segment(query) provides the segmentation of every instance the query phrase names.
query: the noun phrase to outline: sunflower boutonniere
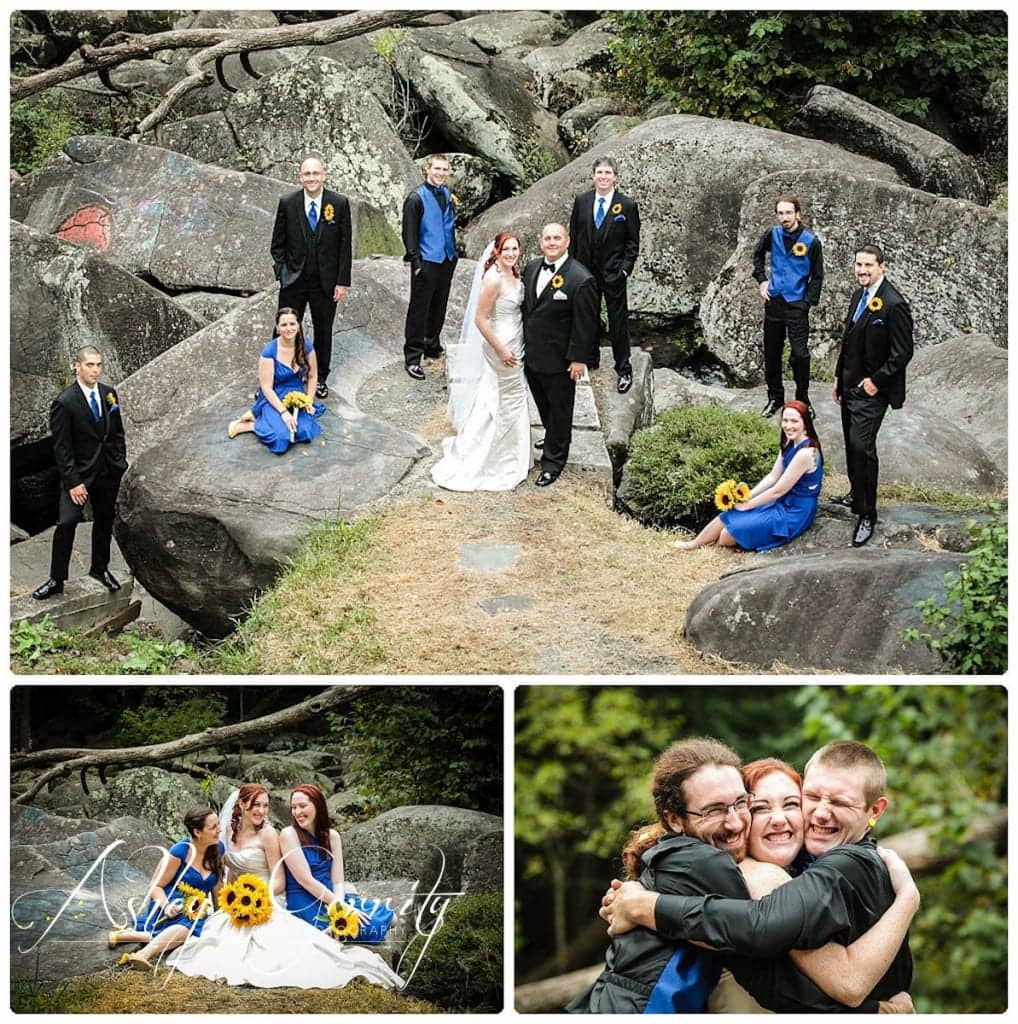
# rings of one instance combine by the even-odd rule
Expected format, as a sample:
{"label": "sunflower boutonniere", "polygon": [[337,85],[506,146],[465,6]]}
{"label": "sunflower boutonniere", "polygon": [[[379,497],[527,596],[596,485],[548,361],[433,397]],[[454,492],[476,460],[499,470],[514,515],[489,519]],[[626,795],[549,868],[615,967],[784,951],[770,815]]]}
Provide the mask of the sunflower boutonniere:
{"label": "sunflower boutonniere", "polygon": [[561,289],[564,284],[564,279],[562,275],[556,274],[550,281],[551,286],[555,289]]}
{"label": "sunflower boutonniere", "polygon": [[335,214],[334,206],[329,202],[324,208],[323,213],[325,220],[330,222],[333,221]]}
{"label": "sunflower boutonniere", "polygon": [[797,257],[802,257],[806,255],[808,250],[807,246],[800,241],[795,243],[792,248],[793,255]]}
{"label": "sunflower boutonniere", "polygon": [[882,299],[875,295],[867,304],[867,308],[870,312],[877,313],[882,309],[884,304]]}
{"label": "sunflower boutonniere", "polygon": [[459,200],[455,193],[450,193],[451,201],[455,207],[459,205]]}
{"label": "sunflower boutonniere", "polygon": [[615,203],[611,208],[611,214],[616,215],[622,212],[622,203]]}
{"label": "sunflower boutonniere", "polygon": [[117,411],[119,408],[118,400],[115,392],[111,391],[106,394],[106,402],[110,413]]}

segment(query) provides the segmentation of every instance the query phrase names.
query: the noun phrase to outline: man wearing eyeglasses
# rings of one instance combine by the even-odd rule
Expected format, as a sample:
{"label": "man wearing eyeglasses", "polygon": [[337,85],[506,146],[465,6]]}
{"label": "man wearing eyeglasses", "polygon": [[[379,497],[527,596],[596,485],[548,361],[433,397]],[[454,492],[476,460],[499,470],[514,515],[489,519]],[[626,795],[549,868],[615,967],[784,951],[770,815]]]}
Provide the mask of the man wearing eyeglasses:
{"label": "man wearing eyeglasses", "polygon": [[[858,938],[880,918],[895,900],[890,880],[869,833],[886,808],[886,772],[877,754],[861,743],[846,741],[827,745],[815,753],[805,768],[803,787],[806,849],[812,863],[802,874],[758,901],[719,892],[707,897],[650,892],[637,882],[626,882],[607,901],[600,914],[610,922],[609,934],[619,935],[639,925],[656,931],[663,940],[700,942],[761,965],[791,949],[814,949],[832,940],[846,946]],[[881,1000],[908,989],[913,969],[907,939],[861,1010],[873,1010],[872,1000]],[[773,1006],[781,994],[774,988],[775,974],[761,969],[749,980],[739,979],[764,1006]]]}

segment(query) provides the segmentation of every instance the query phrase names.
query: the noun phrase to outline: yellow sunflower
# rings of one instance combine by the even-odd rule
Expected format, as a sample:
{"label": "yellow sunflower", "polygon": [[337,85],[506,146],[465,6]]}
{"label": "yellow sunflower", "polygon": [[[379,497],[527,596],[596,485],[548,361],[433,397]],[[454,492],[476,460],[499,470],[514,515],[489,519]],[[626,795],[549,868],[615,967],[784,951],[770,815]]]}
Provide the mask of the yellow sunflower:
{"label": "yellow sunflower", "polygon": [[806,245],[801,242],[796,242],[792,248],[793,255],[800,257],[805,256],[808,250]]}
{"label": "yellow sunflower", "polygon": [[615,203],[611,209],[611,213],[616,215],[622,212],[622,207],[621,203]]}
{"label": "yellow sunflower", "polygon": [[740,503],[749,500],[751,493],[751,488],[744,482],[739,482],[734,489],[734,495],[736,502]]}
{"label": "yellow sunflower", "polygon": [[230,915],[232,924],[239,927],[245,927],[263,923],[271,917],[272,909],[271,900],[267,884],[257,876],[252,874],[242,874],[232,882],[221,888],[218,901],[219,908]]}
{"label": "yellow sunflower", "polygon": [[360,921],[355,909],[340,900],[336,900],[326,908],[329,920],[329,930],[337,939],[356,939],[360,929]]}
{"label": "yellow sunflower", "polygon": [[334,208],[331,203],[326,205],[323,211],[323,215],[327,221],[332,221],[334,217]]}
{"label": "yellow sunflower", "polygon": [[183,883],[178,883],[177,890],[182,899],[182,913],[189,921],[195,921],[205,916],[211,908],[211,901],[205,892]]}
{"label": "yellow sunflower", "polygon": [[299,390],[295,390],[288,393],[283,400],[284,409],[289,410],[297,409],[309,411],[313,409],[313,403],[307,394]]}
{"label": "yellow sunflower", "polygon": [[726,511],[732,508],[736,501],[735,494],[735,480],[729,479],[719,484],[715,492],[715,504],[718,509],[722,511]]}
{"label": "yellow sunflower", "polygon": [[564,284],[564,278],[560,275],[555,275],[551,280],[550,284],[553,288],[558,289],[562,288]]}
{"label": "yellow sunflower", "polygon": [[882,299],[875,295],[867,304],[867,308],[874,313],[878,312],[882,309],[884,304]]}

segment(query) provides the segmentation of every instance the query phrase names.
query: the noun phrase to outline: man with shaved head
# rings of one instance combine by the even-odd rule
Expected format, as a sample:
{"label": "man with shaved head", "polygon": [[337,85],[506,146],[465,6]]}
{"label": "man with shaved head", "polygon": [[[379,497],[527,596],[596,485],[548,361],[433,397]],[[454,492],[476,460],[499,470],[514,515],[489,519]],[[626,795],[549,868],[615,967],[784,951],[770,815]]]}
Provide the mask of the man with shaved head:
{"label": "man with shaved head", "polygon": [[553,483],[566,465],[570,446],[576,382],[584,376],[588,366],[596,361],[599,323],[599,298],[594,277],[589,270],[569,255],[569,233],[561,223],[550,223],[543,226],[540,243],[544,258],[531,261],[523,271],[524,296],[523,311],[526,377],[545,430],[540,471],[535,486],[544,487]]}

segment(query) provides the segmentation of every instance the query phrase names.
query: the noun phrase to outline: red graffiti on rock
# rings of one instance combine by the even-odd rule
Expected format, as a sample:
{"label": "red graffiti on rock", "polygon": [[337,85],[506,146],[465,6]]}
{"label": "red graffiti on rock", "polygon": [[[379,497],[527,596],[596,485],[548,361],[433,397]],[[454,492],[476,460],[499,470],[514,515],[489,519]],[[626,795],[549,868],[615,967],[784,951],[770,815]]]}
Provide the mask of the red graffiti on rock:
{"label": "red graffiti on rock", "polygon": [[109,249],[113,224],[112,213],[108,207],[98,204],[90,204],[80,208],[73,214],[64,220],[56,232],[57,236],[73,242],[86,244],[102,251]]}

